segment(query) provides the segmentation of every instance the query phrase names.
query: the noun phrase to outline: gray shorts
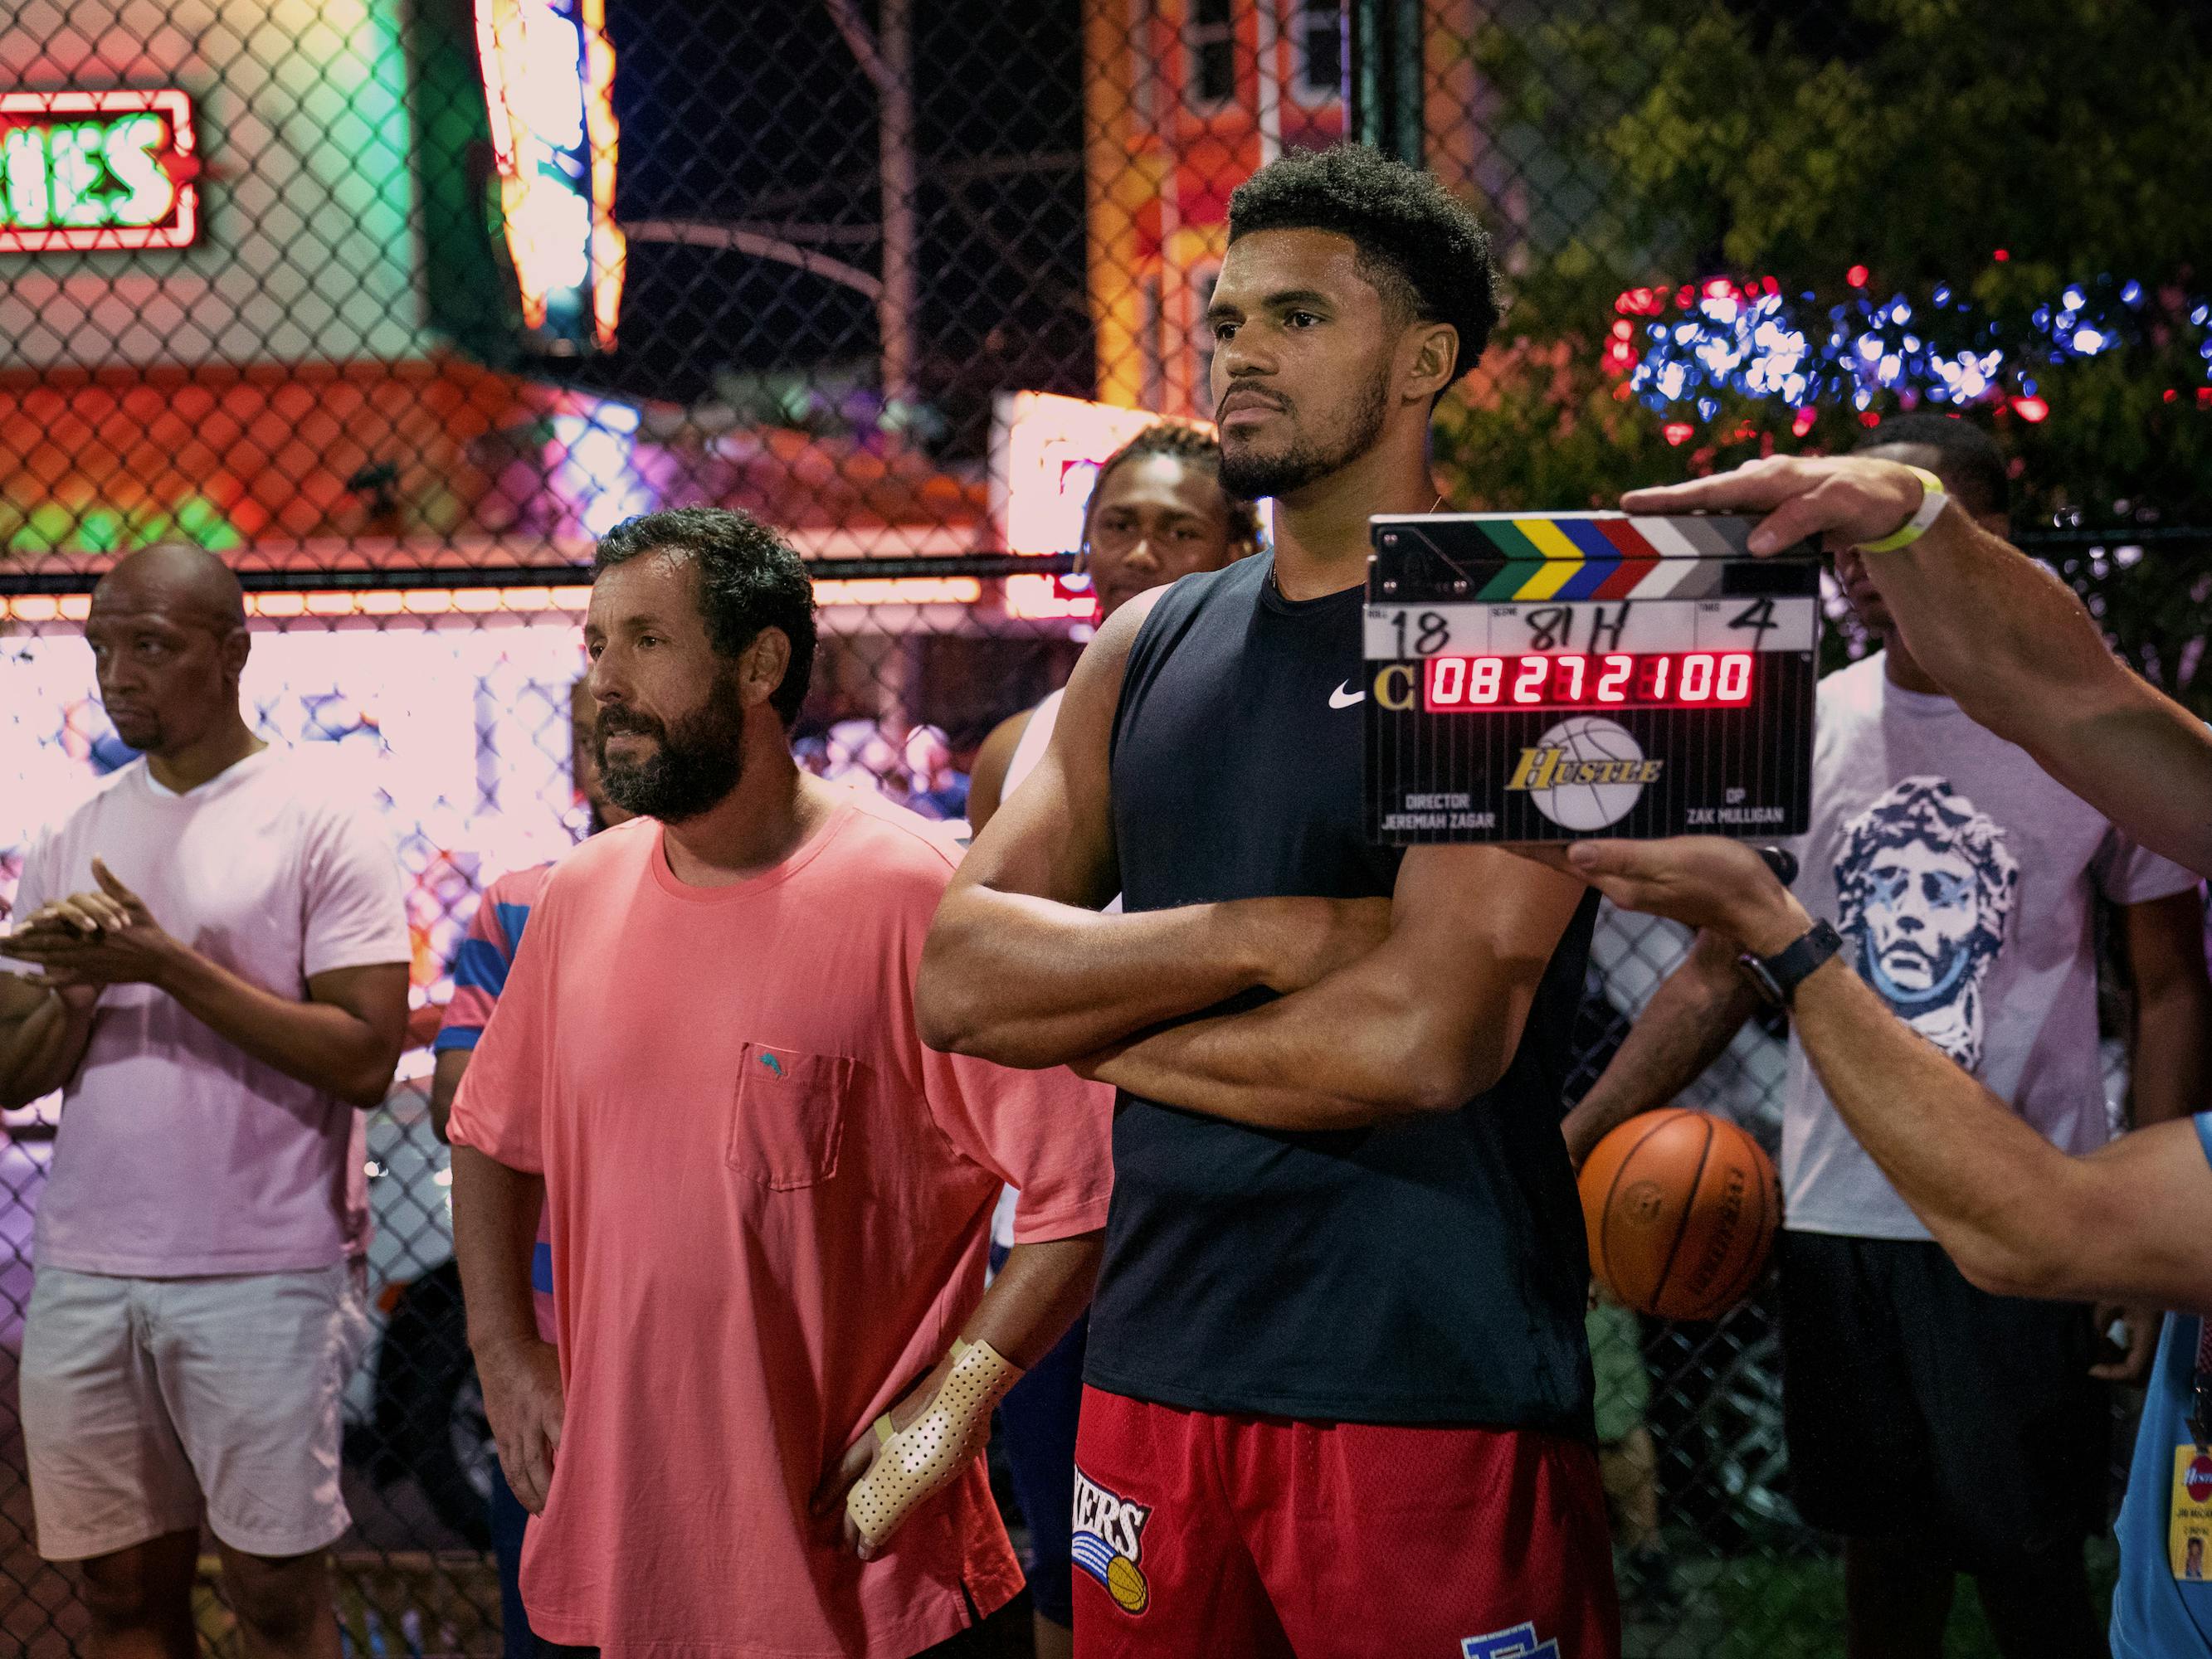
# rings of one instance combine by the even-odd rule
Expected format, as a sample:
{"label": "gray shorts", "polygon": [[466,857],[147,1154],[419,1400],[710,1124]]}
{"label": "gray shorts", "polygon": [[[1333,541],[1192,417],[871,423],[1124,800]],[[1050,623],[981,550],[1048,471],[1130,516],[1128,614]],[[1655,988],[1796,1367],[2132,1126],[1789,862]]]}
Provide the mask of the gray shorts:
{"label": "gray shorts", "polygon": [[155,1280],[38,1268],[26,1320],[21,1374],[21,1412],[40,1553],[51,1560],[74,1560],[106,1554],[207,1522],[218,1540],[245,1554],[277,1558],[308,1553],[335,1542],[350,1522],[340,1491],[341,1394],[367,1338],[366,1309],[343,1264],[309,1271]]}

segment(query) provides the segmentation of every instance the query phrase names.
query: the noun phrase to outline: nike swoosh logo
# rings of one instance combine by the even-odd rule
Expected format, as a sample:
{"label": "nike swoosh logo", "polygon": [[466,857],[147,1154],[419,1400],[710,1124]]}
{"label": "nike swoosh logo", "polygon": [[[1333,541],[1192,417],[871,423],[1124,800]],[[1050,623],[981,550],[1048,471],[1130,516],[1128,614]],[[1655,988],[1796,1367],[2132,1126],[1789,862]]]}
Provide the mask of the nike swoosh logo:
{"label": "nike swoosh logo", "polygon": [[1365,691],[1350,692],[1347,680],[1330,693],[1328,702],[1331,709],[1340,709],[1351,707],[1364,702],[1365,697]]}

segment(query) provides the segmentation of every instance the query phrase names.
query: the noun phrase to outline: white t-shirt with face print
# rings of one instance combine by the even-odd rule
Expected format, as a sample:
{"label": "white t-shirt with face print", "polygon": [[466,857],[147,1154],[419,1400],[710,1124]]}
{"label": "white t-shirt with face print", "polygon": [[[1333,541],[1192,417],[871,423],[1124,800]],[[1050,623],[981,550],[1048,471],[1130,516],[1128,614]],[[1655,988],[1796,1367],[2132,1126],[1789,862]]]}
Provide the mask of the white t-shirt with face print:
{"label": "white t-shirt with face print", "polygon": [[[2134,845],[2097,811],[2051,780],[2025,751],[1973,723],[1950,698],[1904,690],[1889,683],[1879,653],[1822,681],[1817,703],[1811,830],[1796,847],[1802,866],[1794,890],[1812,915],[1831,920],[1845,938],[1844,958],[1900,1018],[1977,1077],[2055,1145],[2078,1154],[2109,1139],[2097,1029],[2093,900],[2098,894],[2123,905],[2167,896],[2195,884],[2191,873]],[[1783,1141],[1786,1225],[1796,1231],[1892,1239],[1927,1239],[1928,1233],[1842,1123],[1796,1041],[1792,1040]]]}

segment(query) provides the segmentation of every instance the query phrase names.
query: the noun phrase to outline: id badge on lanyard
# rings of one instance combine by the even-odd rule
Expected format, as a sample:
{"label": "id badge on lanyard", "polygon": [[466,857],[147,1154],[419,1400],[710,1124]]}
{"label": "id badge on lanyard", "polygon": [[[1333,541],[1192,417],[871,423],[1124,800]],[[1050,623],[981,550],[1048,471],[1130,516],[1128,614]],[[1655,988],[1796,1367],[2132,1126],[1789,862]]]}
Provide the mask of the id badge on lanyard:
{"label": "id badge on lanyard", "polygon": [[2168,1538],[2171,1570],[2177,1582],[2212,1583],[2212,1318],[2202,1317],[2192,1379],[2191,1408],[2188,1420],[2191,1438],[2177,1448]]}

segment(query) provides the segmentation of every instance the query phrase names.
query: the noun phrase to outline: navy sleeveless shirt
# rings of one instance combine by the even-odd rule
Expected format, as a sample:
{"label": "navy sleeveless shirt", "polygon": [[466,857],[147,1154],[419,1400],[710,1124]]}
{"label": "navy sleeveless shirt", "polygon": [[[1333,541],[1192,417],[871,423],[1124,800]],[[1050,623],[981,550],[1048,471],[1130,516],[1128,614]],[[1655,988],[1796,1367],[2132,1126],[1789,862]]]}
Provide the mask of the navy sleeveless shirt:
{"label": "navy sleeveless shirt", "polygon": [[[1351,1132],[1293,1133],[1255,1129],[1121,1093],[1114,1133],[1115,1184],[1090,1334],[1086,1381],[1098,1389],[1188,1409],[1345,1421],[1536,1428],[1590,1436],[1592,1383],[1583,1325],[1588,1268],[1583,1224],[1560,1129],[1570,1033],[1580,1000],[1595,896],[1577,915],[1545,975],[1512,1066],[1495,1089],[1456,1110]],[[1129,912],[1268,896],[1389,896],[1403,854],[1367,843],[1362,829],[1361,589],[1294,603],[1274,591],[1269,556],[1178,581],[1156,605],[1133,642],[1114,727],[1110,781],[1123,903]],[[1255,1005],[1261,992],[1212,1012]]]}

